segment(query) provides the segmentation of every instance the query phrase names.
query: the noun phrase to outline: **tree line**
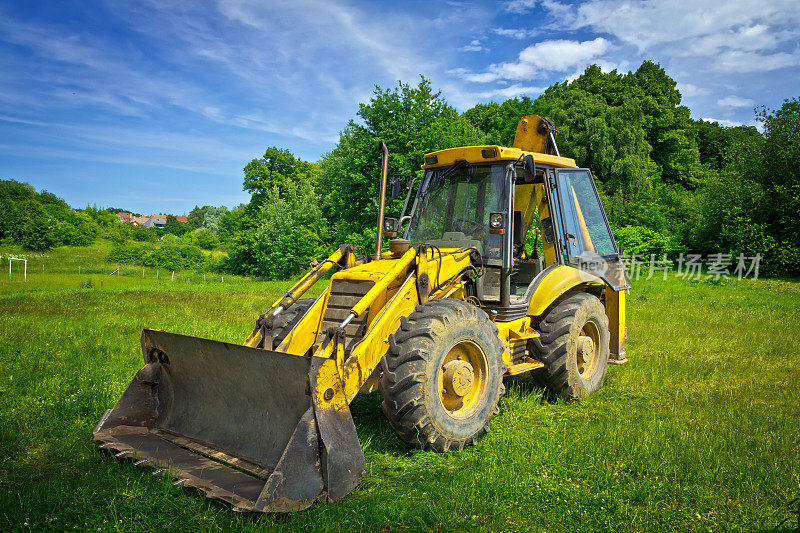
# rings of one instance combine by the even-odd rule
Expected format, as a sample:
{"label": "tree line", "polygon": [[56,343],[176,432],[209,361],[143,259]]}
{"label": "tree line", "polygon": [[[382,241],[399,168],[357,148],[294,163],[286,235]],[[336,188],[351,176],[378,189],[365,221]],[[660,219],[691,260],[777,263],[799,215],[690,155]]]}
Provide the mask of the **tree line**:
{"label": "tree line", "polygon": [[[535,99],[524,97],[477,105],[459,114],[424,77],[415,85],[400,82],[393,88],[376,87],[373,96],[344,127],[334,148],[317,162],[304,161],[285,149],[271,147],[244,167],[243,188],[251,194],[250,202],[229,209],[214,206],[194,207],[186,224],[171,220],[166,231],[188,245],[225,251],[227,258],[217,260],[214,268],[240,274],[285,278],[305,270],[312,260],[325,255],[345,241],[368,249],[374,243],[380,168],[379,140],[386,142],[390,152],[389,174],[419,174],[424,153],[456,146],[489,144],[512,145],[518,120],[529,113],[547,117],[558,127],[557,140],[562,155],[574,158],[580,167],[591,167],[617,239],[629,253],[654,254],[700,253],[761,254],[764,274],[800,276],[800,229],[797,214],[800,203],[800,100],[788,99],[777,109],[757,108],[753,114],[762,131],[751,126],[726,127],[714,122],[692,119],[674,80],[657,64],[646,60],[635,72],[604,72],[594,64],[573,81],[554,84]],[[49,244],[81,244],[100,236],[124,242],[137,239],[134,235],[119,235],[90,209],[58,215],[67,205],[48,193],[39,193],[39,206],[27,220],[8,223],[4,189],[0,189],[0,237],[32,248]],[[403,200],[387,200],[387,213],[399,213]],[[41,230],[45,227],[52,230],[46,238]]]}

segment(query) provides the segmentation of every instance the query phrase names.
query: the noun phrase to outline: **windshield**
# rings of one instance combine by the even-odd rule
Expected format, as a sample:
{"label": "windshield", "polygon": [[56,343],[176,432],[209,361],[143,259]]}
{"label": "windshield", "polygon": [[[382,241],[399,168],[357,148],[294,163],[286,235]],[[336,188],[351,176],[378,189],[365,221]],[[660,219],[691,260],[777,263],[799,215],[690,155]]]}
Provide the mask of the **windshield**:
{"label": "windshield", "polygon": [[430,170],[424,176],[416,208],[405,236],[413,243],[424,243],[445,248],[475,247],[484,257],[501,259],[502,241],[501,235],[488,235],[488,223],[490,212],[505,212],[502,202],[505,179],[505,166],[501,164],[490,165],[453,167]]}
{"label": "windshield", "polygon": [[567,238],[569,257],[575,257],[584,251],[592,252],[602,255],[616,254],[616,249],[610,229],[606,221],[599,198],[595,190],[589,170],[583,169],[558,171],[559,191],[564,210],[564,230],[574,237]]}

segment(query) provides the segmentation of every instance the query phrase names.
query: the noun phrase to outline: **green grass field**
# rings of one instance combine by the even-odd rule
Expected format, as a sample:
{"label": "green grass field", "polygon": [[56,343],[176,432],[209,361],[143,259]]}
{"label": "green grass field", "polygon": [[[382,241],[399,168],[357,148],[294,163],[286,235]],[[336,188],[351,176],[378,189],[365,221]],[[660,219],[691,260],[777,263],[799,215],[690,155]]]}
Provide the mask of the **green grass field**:
{"label": "green grass field", "polygon": [[[445,454],[411,451],[396,438],[380,413],[380,395],[358,397],[351,406],[370,473],[352,494],[336,504],[317,504],[307,511],[287,516],[242,515],[194,490],[182,489],[97,449],[90,432],[106,408],[110,408],[142,363],[138,340],[143,327],[234,342],[244,341],[256,319],[289,284],[235,278],[203,282],[201,273],[176,273],[177,281],[154,280],[154,272],[129,267],[123,276],[107,275],[117,265],[103,265],[100,251],[61,250],[31,258],[28,283],[2,278],[0,288],[0,530],[317,530],[666,531],[796,531],[800,490],[800,352],[795,334],[800,328],[800,283],[780,280],[692,282],[677,279],[638,281],[629,295],[628,365],[610,368],[604,390],[579,404],[544,403],[538,391],[512,384],[489,433],[475,447]],[[95,264],[91,272],[76,273],[80,264]],[[0,250],[4,257],[19,251]]]}

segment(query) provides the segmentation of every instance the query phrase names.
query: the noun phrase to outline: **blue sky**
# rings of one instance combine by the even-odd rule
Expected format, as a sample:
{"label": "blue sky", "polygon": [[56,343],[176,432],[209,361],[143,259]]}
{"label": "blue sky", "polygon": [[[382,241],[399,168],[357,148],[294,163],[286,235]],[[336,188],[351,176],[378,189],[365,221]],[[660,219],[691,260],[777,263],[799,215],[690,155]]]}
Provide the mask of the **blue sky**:
{"label": "blue sky", "polygon": [[627,71],[638,67],[643,59],[655,59],[676,80],[693,117],[717,120],[726,125],[752,123],[754,105],[778,106],[786,98],[800,96],[800,5],[797,0],[667,1],[590,0],[578,3],[553,0],[365,2],[244,0],[196,2],[166,0],[117,2],[88,0],[51,2],[5,1],[0,5],[0,178],[15,178],[55,193],[74,206],[97,205],[121,207],[144,213],[186,213],[195,205],[235,205],[250,198],[241,190],[243,166],[270,146],[280,146],[312,162],[332,149],[347,120],[354,117],[359,102],[369,101],[374,86],[391,87],[399,80],[415,83],[423,73],[460,112],[477,103],[525,95],[534,97],[552,83],[573,78],[591,63]]}

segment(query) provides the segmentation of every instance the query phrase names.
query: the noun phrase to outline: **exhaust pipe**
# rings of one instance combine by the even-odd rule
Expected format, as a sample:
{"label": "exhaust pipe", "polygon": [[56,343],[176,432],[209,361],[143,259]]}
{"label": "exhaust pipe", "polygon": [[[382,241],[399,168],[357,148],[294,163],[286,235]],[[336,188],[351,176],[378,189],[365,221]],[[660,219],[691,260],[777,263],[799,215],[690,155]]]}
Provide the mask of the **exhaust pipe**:
{"label": "exhaust pipe", "polygon": [[381,185],[379,201],[379,208],[377,224],[377,229],[376,250],[374,259],[377,260],[381,259],[382,243],[382,236],[384,221],[385,199],[387,183],[388,157],[389,156],[387,147],[384,142],[380,141],[380,148],[382,152]]}

